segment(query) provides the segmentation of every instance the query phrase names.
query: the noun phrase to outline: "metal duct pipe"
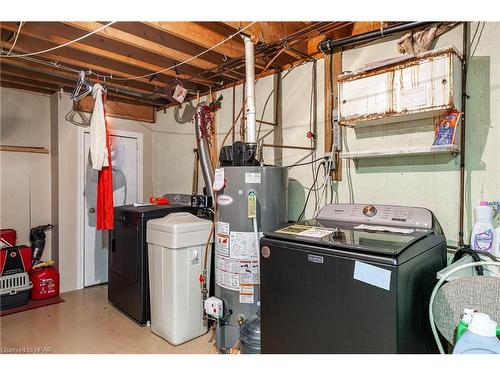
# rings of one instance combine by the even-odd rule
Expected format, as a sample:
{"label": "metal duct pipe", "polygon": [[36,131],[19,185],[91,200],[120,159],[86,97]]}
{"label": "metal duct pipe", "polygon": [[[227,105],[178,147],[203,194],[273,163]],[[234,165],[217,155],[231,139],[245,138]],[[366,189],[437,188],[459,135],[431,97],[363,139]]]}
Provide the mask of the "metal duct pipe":
{"label": "metal duct pipe", "polygon": [[330,39],[323,41],[318,44],[318,50],[324,53],[332,53],[336,49],[357,43],[361,42],[370,41],[374,39],[384,37],[392,34],[409,30],[429,25],[436,22],[409,22],[407,23],[399,24],[397,25],[357,35],[336,40],[332,40]]}
{"label": "metal duct pipe", "polygon": [[247,143],[256,144],[256,124],[255,95],[255,69],[254,65],[255,61],[254,52],[254,45],[250,37],[246,36],[243,36],[245,47],[245,59],[246,81],[246,113]]}
{"label": "metal duct pipe", "polygon": [[195,132],[200,164],[204,181],[206,187],[207,195],[213,197],[213,191],[214,171],[211,164],[210,159],[208,146],[207,139],[202,136],[200,125],[200,120],[202,108],[206,103],[201,101],[196,107],[195,118]]}

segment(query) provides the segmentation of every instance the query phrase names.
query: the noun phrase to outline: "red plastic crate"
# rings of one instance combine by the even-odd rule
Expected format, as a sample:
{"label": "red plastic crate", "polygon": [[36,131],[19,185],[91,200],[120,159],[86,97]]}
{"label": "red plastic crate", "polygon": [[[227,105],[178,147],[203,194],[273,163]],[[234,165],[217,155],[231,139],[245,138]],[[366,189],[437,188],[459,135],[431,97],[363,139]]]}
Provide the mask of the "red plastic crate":
{"label": "red plastic crate", "polygon": [[32,264],[32,251],[31,247],[25,246],[16,246],[14,247],[9,247],[0,249],[0,276],[5,276],[23,272],[30,272]]}
{"label": "red plastic crate", "polygon": [[0,239],[1,243],[0,245],[5,245],[3,246],[11,247],[16,246],[17,232],[13,229],[0,229]]}

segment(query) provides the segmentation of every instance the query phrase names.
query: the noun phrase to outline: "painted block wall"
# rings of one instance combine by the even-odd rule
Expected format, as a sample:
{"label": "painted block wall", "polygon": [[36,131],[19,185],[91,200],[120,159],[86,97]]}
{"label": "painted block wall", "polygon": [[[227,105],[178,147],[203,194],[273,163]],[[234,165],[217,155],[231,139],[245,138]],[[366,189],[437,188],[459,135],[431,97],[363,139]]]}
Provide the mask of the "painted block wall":
{"label": "painted block wall", "polygon": [[[426,207],[433,211],[440,222],[451,245],[456,245],[458,236],[459,192],[459,157],[442,156],[419,156],[359,161],[357,167],[353,161],[344,162],[342,182],[334,184],[334,201],[345,202],[392,204]],[[473,207],[477,205],[482,196],[488,200],[500,200],[500,154],[497,146],[500,141],[500,52],[497,39],[500,34],[500,23],[486,23],[474,55],[469,64],[466,144],[466,242],[471,229]],[[158,123],[153,135],[153,188],[155,195],[168,192],[191,193],[193,157],[192,150],[195,146],[193,124],[189,121],[180,124],[177,119],[184,114],[186,119],[190,119],[186,104],[180,109],[169,109],[158,114]],[[282,119],[283,127],[282,138],[272,133],[266,137],[266,143],[278,143],[307,146],[306,133],[309,129],[311,78],[312,64],[308,63],[282,75]],[[430,144],[433,140],[433,119],[379,126],[356,130],[346,129],[344,133],[344,150],[376,149],[407,145]],[[398,56],[395,42],[399,36],[394,36],[359,48],[343,51],[343,70],[354,70],[368,63]],[[291,168],[290,176],[295,180],[290,187],[290,219],[295,219],[299,214],[312,179],[311,166]],[[267,77],[256,83],[256,99],[257,119],[274,122],[273,77]],[[264,162],[286,165],[311,159],[308,151],[264,149]],[[317,157],[323,154],[323,59],[317,61],[317,112],[318,142]],[[232,88],[222,91],[224,98],[222,109],[217,113],[218,142],[220,142],[230,125],[232,116]],[[462,27],[459,26],[437,39],[433,47],[438,48],[452,44],[462,51]],[[242,85],[236,88],[236,114],[240,109],[242,101]],[[313,216],[315,202],[312,196],[305,217]],[[262,124],[262,132],[268,131],[270,127]],[[472,23],[471,32],[475,30],[477,23]],[[264,105],[270,94],[272,98]],[[198,180],[202,186],[201,173]],[[324,198],[318,205],[326,203]]]}
{"label": "painted block wall", "polygon": [[[0,227],[16,229],[18,238],[17,243],[29,245],[29,232],[31,227],[51,223],[51,155],[0,151],[1,208]],[[0,144],[5,145],[44,147],[51,150],[50,129],[50,105],[48,96],[0,87]],[[51,254],[53,233],[48,230],[43,259],[51,259]]]}

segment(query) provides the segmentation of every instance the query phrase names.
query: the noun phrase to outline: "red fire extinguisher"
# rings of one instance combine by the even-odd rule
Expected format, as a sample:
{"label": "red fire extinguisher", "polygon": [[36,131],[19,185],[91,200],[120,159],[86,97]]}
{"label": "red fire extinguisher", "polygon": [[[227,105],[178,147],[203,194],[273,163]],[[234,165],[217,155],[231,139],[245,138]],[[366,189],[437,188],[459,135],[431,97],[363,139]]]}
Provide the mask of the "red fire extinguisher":
{"label": "red fire extinguisher", "polygon": [[53,267],[54,261],[49,261],[45,262],[42,262],[35,265],[31,273],[31,279],[33,286],[31,297],[33,300],[37,300],[51,298],[59,295],[60,285],[59,273],[55,267]]}

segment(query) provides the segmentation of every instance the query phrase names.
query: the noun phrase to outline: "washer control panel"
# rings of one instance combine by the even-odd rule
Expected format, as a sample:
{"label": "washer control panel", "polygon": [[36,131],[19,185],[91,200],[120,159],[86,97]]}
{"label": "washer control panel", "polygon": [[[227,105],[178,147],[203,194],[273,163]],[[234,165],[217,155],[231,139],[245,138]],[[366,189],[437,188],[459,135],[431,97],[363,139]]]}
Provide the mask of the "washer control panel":
{"label": "washer control panel", "polygon": [[326,220],[353,223],[366,224],[372,224],[390,226],[418,228],[424,228],[428,229],[432,228],[432,215],[430,211],[424,208],[386,205],[362,204],[329,204],[322,208],[316,217],[319,220]]}

